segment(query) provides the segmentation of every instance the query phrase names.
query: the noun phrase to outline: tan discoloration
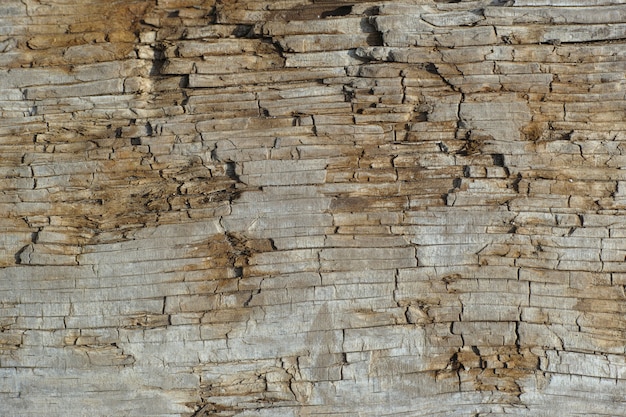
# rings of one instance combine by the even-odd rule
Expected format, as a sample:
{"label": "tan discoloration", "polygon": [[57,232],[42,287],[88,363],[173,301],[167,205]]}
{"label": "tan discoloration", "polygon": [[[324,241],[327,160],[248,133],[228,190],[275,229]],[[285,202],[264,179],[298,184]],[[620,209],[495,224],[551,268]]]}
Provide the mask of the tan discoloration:
{"label": "tan discoloration", "polygon": [[585,414],[624,415],[620,401],[626,382],[624,351],[624,194],[623,14],[617,6],[599,6],[580,0],[548,6],[537,0],[459,2],[423,0],[418,2],[191,0],[71,1],[63,0],[6,0],[0,8],[0,217],[0,403],[7,414],[27,413],[45,403],[48,415],[80,415],[87,408],[106,415],[231,416],[248,414],[318,416],[558,414],[564,405]]}

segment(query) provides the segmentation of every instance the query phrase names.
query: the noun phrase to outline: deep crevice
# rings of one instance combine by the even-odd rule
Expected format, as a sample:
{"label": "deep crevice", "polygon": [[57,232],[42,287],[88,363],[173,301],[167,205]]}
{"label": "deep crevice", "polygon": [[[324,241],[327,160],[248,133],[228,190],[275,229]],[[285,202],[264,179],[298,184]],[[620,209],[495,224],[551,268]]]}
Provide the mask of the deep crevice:
{"label": "deep crevice", "polygon": [[323,18],[339,16],[344,16],[349,15],[352,11],[352,9],[353,5],[347,5],[345,6],[341,6],[331,10],[325,11],[320,14],[320,17]]}

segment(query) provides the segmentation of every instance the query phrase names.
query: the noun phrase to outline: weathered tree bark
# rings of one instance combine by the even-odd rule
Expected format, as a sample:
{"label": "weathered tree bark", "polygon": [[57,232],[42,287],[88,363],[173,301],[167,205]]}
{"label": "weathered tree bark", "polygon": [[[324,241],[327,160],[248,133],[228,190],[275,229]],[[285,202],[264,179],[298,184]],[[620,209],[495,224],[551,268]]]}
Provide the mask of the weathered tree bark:
{"label": "weathered tree bark", "polygon": [[623,0],[402,0],[381,2],[312,0],[4,0],[0,5],[0,410],[2,416],[275,416],[626,415],[623,394],[626,387],[626,221],[626,7]]}

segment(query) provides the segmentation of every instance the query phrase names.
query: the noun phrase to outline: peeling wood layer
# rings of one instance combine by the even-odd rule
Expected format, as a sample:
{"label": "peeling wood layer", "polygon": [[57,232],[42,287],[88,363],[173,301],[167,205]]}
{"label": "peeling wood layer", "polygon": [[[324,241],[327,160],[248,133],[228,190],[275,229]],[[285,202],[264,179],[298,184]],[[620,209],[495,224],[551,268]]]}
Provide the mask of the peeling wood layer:
{"label": "peeling wood layer", "polygon": [[317,0],[138,0],[124,1],[6,0],[0,6],[0,414],[82,415],[87,407],[98,415],[153,416],[310,416],[557,415],[569,410],[588,415],[626,415],[621,398],[626,386],[625,286],[626,176],[622,170],[626,137],[626,8],[620,0],[337,1]]}

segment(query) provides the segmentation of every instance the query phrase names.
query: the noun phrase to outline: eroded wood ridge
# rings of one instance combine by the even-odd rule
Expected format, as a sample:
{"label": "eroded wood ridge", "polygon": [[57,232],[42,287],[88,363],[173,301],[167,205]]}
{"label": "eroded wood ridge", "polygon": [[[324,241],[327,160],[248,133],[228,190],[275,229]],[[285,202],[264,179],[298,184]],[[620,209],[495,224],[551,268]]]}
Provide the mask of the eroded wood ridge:
{"label": "eroded wood ridge", "polygon": [[339,416],[560,415],[569,411],[589,415],[626,415],[621,398],[626,387],[625,282],[626,145],[626,6],[622,0],[421,0],[417,1],[235,0],[6,0],[0,6],[0,415],[74,416],[85,414],[137,416]]}

